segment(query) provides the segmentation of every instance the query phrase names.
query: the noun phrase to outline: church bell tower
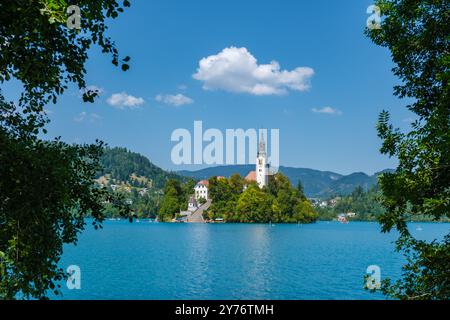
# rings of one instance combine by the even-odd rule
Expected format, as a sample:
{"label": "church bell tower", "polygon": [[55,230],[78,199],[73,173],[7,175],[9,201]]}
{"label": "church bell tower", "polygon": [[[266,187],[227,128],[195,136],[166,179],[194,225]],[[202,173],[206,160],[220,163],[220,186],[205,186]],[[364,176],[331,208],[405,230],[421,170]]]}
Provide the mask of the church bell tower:
{"label": "church bell tower", "polygon": [[256,180],[259,187],[262,188],[268,185],[269,166],[267,156],[266,149],[266,145],[264,139],[263,133],[261,133],[261,134],[257,156],[256,163]]}

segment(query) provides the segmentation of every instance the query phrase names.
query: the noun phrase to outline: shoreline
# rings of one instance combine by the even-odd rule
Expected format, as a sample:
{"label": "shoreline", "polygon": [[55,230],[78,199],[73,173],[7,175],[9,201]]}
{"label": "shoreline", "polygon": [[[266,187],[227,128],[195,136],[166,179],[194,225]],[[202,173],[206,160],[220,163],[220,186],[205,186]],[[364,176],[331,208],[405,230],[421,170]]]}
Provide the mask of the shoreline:
{"label": "shoreline", "polygon": [[[318,223],[330,222],[335,223],[343,224],[362,223],[372,223],[379,224],[379,222],[375,220],[352,220],[347,223],[342,223],[336,220],[318,220],[314,222],[308,223],[299,223],[295,222],[291,223],[283,222],[271,222],[273,223],[265,222],[207,222],[178,222],[168,221],[162,222],[156,221],[152,218],[141,218],[135,219],[129,224],[143,223],[142,222],[150,223],[167,224],[208,224],[219,225],[223,224],[230,225],[279,225],[314,225]],[[411,221],[407,221],[407,224],[413,223],[432,224],[450,224],[450,220],[448,221],[439,221],[417,220],[413,220]],[[127,218],[107,218],[102,222],[111,222],[115,221],[128,222]],[[92,216],[85,219],[93,220]]]}

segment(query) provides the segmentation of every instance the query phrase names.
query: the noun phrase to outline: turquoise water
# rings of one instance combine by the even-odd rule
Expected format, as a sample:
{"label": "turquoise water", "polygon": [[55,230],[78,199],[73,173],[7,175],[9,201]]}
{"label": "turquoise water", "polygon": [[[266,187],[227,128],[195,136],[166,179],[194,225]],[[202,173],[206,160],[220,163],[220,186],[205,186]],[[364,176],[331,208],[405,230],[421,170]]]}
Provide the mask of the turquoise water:
{"label": "turquoise water", "polygon": [[[81,270],[81,290],[69,290],[63,285],[63,299],[381,299],[382,295],[372,294],[363,289],[363,279],[368,265],[379,265],[382,277],[398,277],[403,260],[402,256],[394,251],[395,234],[381,234],[378,223],[358,222],[343,224],[335,222],[321,222],[309,225],[217,224],[167,224],[144,221],[131,224],[125,221],[106,221],[102,230],[95,230],[90,227],[80,235],[79,245],[65,247],[61,266],[78,265]],[[425,239],[441,238],[450,228],[449,224],[414,223],[409,226],[418,237]]]}

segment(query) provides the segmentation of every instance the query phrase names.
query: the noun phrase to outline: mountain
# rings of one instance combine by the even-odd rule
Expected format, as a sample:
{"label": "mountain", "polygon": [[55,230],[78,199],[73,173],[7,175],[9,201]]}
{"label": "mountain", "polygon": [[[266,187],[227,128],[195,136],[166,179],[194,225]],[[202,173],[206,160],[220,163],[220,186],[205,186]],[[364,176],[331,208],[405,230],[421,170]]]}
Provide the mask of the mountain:
{"label": "mountain", "polygon": [[162,169],[150,162],[150,160],[143,155],[129,151],[125,148],[106,148],[102,157],[101,162],[103,169],[97,174],[97,178],[108,175],[110,179],[118,181],[129,182],[132,184],[143,184],[159,189],[163,189],[165,184],[168,179],[175,179],[183,181],[189,180],[187,178],[173,172],[169,172]]}
{"label": "mountain", "polygon": [[[129,151],[124,148],[106,148],[101,160],[103,168],[98,174],[97,178],[108,176],[108,178],[119,182],[126,182],[132,185],[144,187],[152,187],[160,190],[164,188],[165,182],[169,179],[175,179],[182,182],[186,181],[190,178],[197,180],[207,179],[214,176],[224,176],[228,177],[235,173],[237,173],[244,177],[251,171],[254,170],[254,165],[246,165],[224,166],[211,167],[195,171],[182,171],[172,172],[166,171],[155,165],[147,158],[140,154]],[[389,169],[376,173],[370,176],[362,172],[353,173],[348,175],[343,175],[333,172],[302,168],[287,167],[281,166],[278,170],[290,179],[293,185],[296,186],[299,180],[302,182],[305,193],[308,197],[326,197],[334,195],[349,195],[357,186],[361,186],[366,190],[377,184],[377,176],[382,173],[394,171]]]}
{"label": "mountain", "polygon": [[356,172],[358,173],[353,173],[342,177],[337,180],[332,182],[329,186],[323,189],[318,195],[327,195],[332,194],[347,195],[351,193],[355,188],[357,186],[361,186],[364,190],[368,190],[371,187],[377,184],[377,176],[375,175],[370,176],[362,172]]}
{"label": "mountain", "polygon": [[337,181],[339,181],[343,176],[337,173],[326,171],[321,171],[312,169],[302,168],[285,167],[281,166],[279,169],[279,171],[288,177],[293,185],[296,186],[300,180],[304,189],[305,194],[309,197],[319,196],[320,195],[324,196],[323,191],[327,189],[331,185]]}
{"label": "mountain", "polygon": [[[386,172],[392,172],[392,169],[387,169],[370,176],[362,172],[353,173],[348,175],[343,175],[333,172],[302,168],[287,167],[281,166],[278,170],[288,177],[295,187],[299,180],[302,182],[305,193],[308,197],[325,197],[333,195],[349,195],[357,186],[361,186],[366,190],[377,184],[377,178],[379,174]],[[245,177],[249,171],[254,170],[254,165],[238,165],[234,166],[224,166],[212,167],[194,171],[178,171],[177,173],[183,176],[189,177],[200,180],[215,176],[224,176],[228,177],[234,173],[237,173]]]}
{"label": "mountain", "polygon": [[183,171],[177,171],[178,174],[183,176],[188,177],[199,180],[207,179],[211,177],[218,176],[223,176],[228,177],[233,174],[237,173],[244,177],[251,171],[256,169],[254,165],[236,165],[232,166],[223,166],[211,167],[195,171],[181,170]]}

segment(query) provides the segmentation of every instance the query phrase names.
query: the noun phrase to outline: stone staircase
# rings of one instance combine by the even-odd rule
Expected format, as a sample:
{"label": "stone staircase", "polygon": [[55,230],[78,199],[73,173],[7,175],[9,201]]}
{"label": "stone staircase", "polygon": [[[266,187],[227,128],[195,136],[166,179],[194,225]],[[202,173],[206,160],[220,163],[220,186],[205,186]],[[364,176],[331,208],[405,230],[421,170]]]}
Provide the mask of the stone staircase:
{"label": "stone staircase", "polygon": [[212,202],[211,200],[206,200],[208,201],[201,206],[187,218],[187,222],[192,223],[204,223],[203,212],[209,208]]}

